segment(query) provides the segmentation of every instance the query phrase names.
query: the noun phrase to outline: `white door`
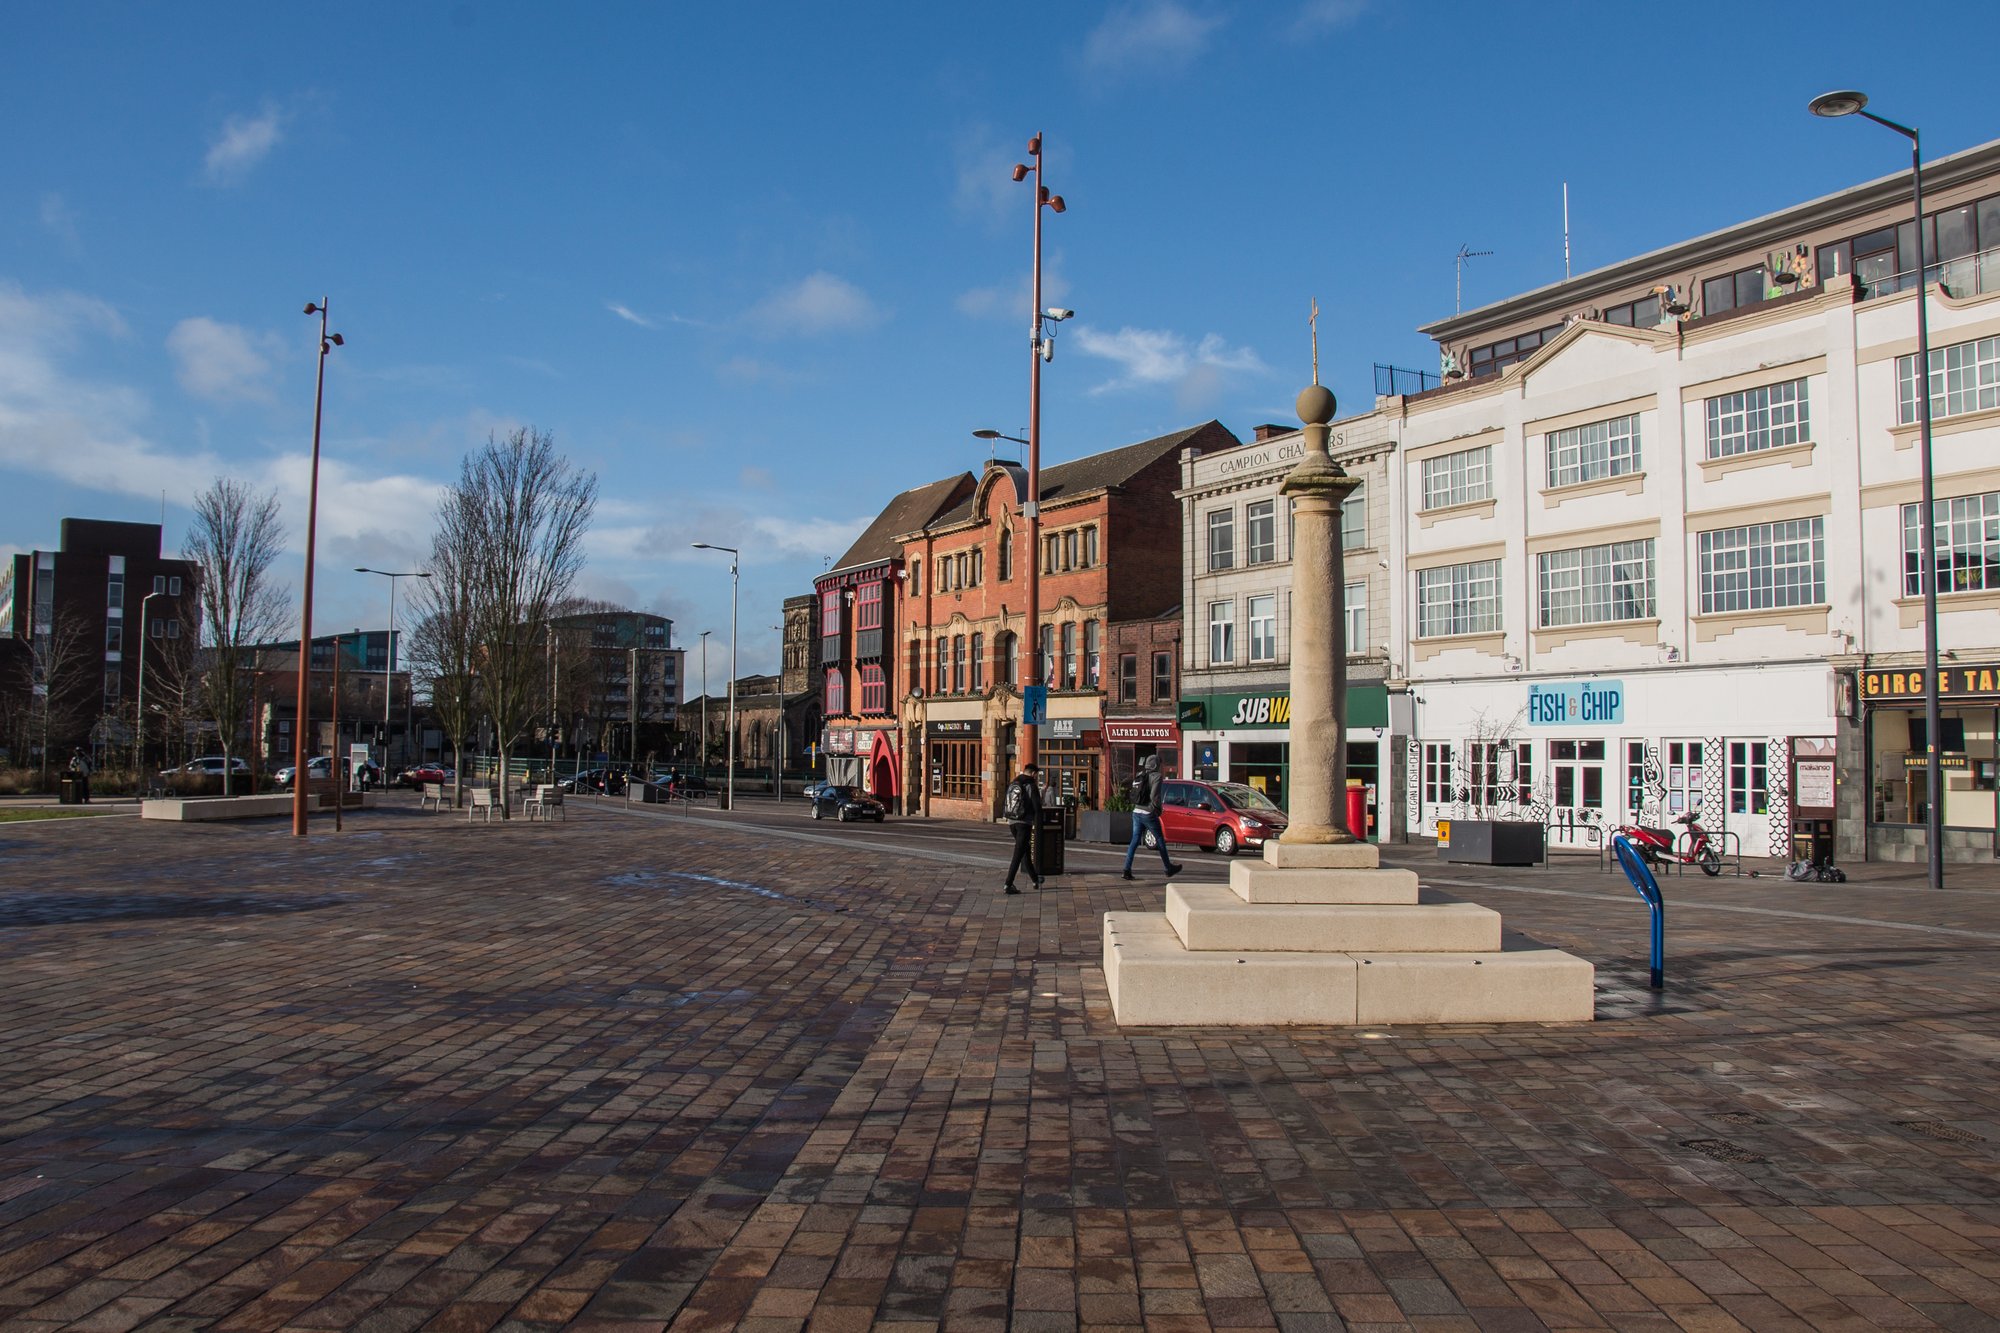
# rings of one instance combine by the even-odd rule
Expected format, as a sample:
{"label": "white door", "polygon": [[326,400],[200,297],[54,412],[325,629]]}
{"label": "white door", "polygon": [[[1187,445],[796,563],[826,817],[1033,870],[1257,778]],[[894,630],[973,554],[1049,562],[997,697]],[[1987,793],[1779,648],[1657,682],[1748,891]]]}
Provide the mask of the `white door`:
{"label": "white door", "polygon": [[1769,746],[1766,740],[1730,739],[1725,741],[1726,795],[1723,828],[1740,839],[1742,855],[1760,857],[1769,855]]}
{"label": "white door", "polygon": [[1601,740],[1559,740],[1549,742],[1549,765],[1551,781],[1550,843],[1558,846],[1595,848],[1599,843],[1607,817],[1605,776],[1607,743]]}

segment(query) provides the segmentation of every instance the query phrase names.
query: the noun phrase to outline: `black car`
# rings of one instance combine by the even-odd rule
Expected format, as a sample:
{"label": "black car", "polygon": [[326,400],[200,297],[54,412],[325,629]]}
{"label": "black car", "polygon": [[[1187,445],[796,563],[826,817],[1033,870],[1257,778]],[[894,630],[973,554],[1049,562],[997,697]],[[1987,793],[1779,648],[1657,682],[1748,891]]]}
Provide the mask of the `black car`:
{"label": "black car", "polygon": [[595,768],[581,771],[570,777],[562,779],[558,785],[566,792],[617,796],[623,794],[627,780],[626,770],[618,768]]}
{"label": "black car", "polygon": [[809,805],[811,817],[816,820],[830,817],[841,822],[871,819],[879,823],[886,818],[886,810],[882,804],[852,785],[823,785],[810,799]]}

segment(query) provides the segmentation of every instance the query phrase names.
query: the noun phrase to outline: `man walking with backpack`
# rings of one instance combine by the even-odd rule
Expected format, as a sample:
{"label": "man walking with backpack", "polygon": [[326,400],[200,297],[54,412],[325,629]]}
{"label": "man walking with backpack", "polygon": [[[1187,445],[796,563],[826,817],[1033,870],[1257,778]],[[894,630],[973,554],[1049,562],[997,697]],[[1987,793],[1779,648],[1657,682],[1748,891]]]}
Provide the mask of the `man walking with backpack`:
{"label": "man walking with backpack", "polygon": [[1148,754],[1143,758],[1140,771],[1131,781],[1132,831],[1122,875],[1125,880],[1135,880],[1132,870],[1133,860],[1148,827],[1153,831],[1166,876],[1170,879],[1184,868],[1170,859],[1161,819],[1163,796],[1163,782],[1158,769],[1157,754]]}
{"label": "man walking with backpack", "polygon": [[1005,883],[1005,893],[1012,895],[1020,892],[1015,883],[1017,872],[1025,863],[1033,885],[1039,890],[1043,882],[1034,854],[1034,842],[1043,805],[1038,786],[1038,766],[1029,762],[1008,786],[1003,798],[1002,814],[1009,824],[1015,844]]}

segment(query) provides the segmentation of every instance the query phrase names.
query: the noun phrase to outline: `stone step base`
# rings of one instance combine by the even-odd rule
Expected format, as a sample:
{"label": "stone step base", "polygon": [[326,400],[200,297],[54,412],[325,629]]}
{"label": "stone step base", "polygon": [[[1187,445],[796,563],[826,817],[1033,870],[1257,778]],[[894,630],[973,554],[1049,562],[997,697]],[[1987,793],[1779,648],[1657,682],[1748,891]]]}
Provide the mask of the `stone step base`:
{"label": "stone step base", "polygon": [[1592,1019],[1594,970],[1588,962],[1557,950],[1539,948],[1479,953],[1348,953],[1189,951],[1163,914],[1114,912],[1104,916],[1104,967],[1115,1018],[1124,1026],[1231,1026],[1542,1022],[1580,1022]]}
{"label": "stone step base", "polygon": [[1238,860],[1230,864],[1230,888],[1239,899],[1252,904],[1415,904],[1419,901],[1419,878],[1416,872],[1405,869],[1338,868],[1280,868],[1259,862]]}
{"label": "stone step base", "polygon": [[[1501,914],[1478,904],[1451,901],[1422,904],[1248,904],[1224,886],[1192,884],[1167,888],[1164,914],[1189,951],[1226,950],[1269,952],[1493,952],[1501,949]],[[1342,873],[1295,871],[1288,874]]]}

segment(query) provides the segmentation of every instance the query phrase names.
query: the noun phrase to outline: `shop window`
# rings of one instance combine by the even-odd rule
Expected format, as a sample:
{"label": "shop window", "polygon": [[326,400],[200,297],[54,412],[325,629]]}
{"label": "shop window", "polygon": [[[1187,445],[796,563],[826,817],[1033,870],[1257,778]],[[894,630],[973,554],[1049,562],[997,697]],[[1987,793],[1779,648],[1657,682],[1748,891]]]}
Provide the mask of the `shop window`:
{"label": "shop window", "polygon": [[1451,801],[1451,747],[1448,743],[1426,742],[1423,747],[1423,762],[1422,781],[1423,803],[1428,806],[1444,805]]}
{"label": "shop window", "polygon": [[933,795],[949,799],[978,799],[981,795],[980,756],[981,742],[976,739],[932,740],[929,745],[931,789]]}
{"label": "shop window", "polygon": [[1768,744],[1762,741],[1730,741],[1727,748],[1728,766],[1728,813],[1762,815],[1768,811]]}
{"label": "shop window", "polygon": [[1645,743],[1638,741],[1626,741],[1626,814],[1628,819],[1636,821],[1639,817],[1645,802],[1646,782]]}
{"label": "shop window", "polygon": [[[1996,826],[1996,709],[1991,705],[1949,707],[1940,712],[1939,751],[1943,789],[1942,821],[1946,827],[1990,833]],[[1925,825],[1929,818],[1927,728],[1923,711],[1880,708],[1871,712],[1872,818],[1877,823]]]}
{"label": "shop window", "polygon": [[1664,748],[1666,761],[1664,768],[1667,814],[1673,818],[1688,813],[1699,813],[1703,803],[1703,789],[1705,742],[1699,740],[1667,742]]}
{"label": "shop window", "polygon": [[1504,789],[1501,767],[1503,753],[1506,748],[1501,742],[1474,742],[1467,744],[1467,761],[1469,797],[1476,810],[1489,810],[1501,804],[1504,795],[1511,796],[1511,791]]}

